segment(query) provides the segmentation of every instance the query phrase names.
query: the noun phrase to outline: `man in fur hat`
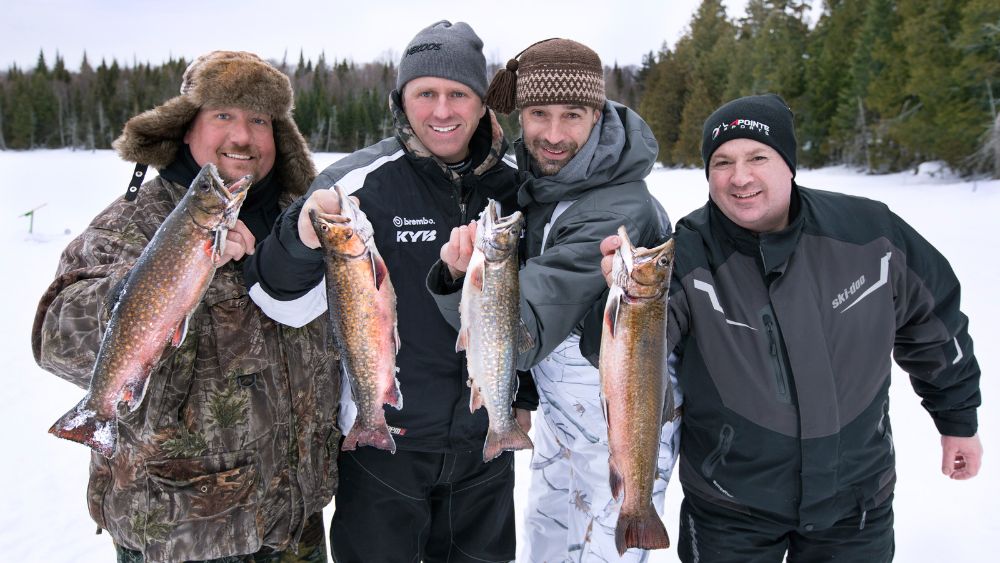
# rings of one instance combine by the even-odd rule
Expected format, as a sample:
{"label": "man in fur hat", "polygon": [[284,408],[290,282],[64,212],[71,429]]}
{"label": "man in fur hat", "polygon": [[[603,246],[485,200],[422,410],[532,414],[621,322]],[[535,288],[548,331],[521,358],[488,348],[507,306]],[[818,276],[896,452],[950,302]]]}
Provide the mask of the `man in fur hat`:
{"label": "man in fur hat", "polygon": [[[671,229],[667,215],[648,191],[644,180],[654,165],[658,145],[648,125],[633,111],[605,98],[604,70],[598,55],[586,46],[568,39],[550,39],[533,44],[507,63],[490,85],[486,103],[501,112],[518,111],[523,135],[514,145],[522,180],[517,197],[526,214],[527,261],[520,273],[521,319],[535,340],[534,348],[518,357],[518,368],[532,370],[539,398],[539,415],[535,425],[532,479],[526,511],[525,542],[520,548],[519,561],[619,561],[615,532],[621,503],[614,500],[609,483],[608,427],[603,414],[599,371],[581,354],[581,334],[591,309],[603,310],[606,288],[601,272],[598,242],[623,224],[636,245],[651,248],[665,241]],[[458,324],[457,309],[461,294],[448,284],[449,278],[465,275],[476,230],[465,225],[455,231],[441,251],[441,261],[427,277],[442,313]],[[654,502],[661,510],[675,450],[671,423],[662,428],[658,478],[654,487]],[[642,561],[648,557],[648,550],[629,549],[621,560]],[[656,542],[651,532],[647,546],[666,546],[666,533],[661,524]],[[650,531],[659,521],[656,514],[648,514]]]}
{"label": "man in fur hat", "polygon": [[[338,185],[356,198],[373,225],[375,242],[388,268],[396,294],[400,347],[396,361],[404,409],[385,408],[385,415],[396,444],[396,453],[363,445],[340,455],[340,485],[331,530],[331,550],[337,562],[412,561],[508,561],[514,559],[513,454],[508,452],[486,464],[481,457],[488,424],[484,408],[470,414],[465,358],[455,352],[457,333],[440,315],[422,280],[437,258],[441,244],[452,228],[467,223],[484,209],[488,197],[500,201],[507,212],[514,210],[515,170],[501,159],[508,147],[494,115],[483,103],[487,82],[483,43],[468,24],[439,21],[420,31],[404,50],[389,105],[395,120],[395,135],[345,157],[322,172],[310,188],[310,196],[297,202],[282,215],[273,234],[263,241],[251,259],[250,294],[271,318],[295,327],[322,317],[327,308],[322,253],[307,214],[310,208],[336,214],[340,202],[331,188]],[[341,404],[341,430],[349,433],[357,411],[348,391]]]}
{"label": "man in fur hat", "polygon": [[119,418],[118,452],[111,458],[93,453],[87,499],[92,519],[112,536],[119,561],[326,561],[325,536],[321,512],[336,488],[338,365],[327,343],[325,325],[320,320],[296,329],[281,327],[262,314],[246,293],[242,260],[268,232],[283,208],[304,192],[316,174],[307,147],[292,118],[292,90],[287,76],[252,53],[217,51],[199,57],[185,71],[179,96],[128,121],[114,146],[123,159],[157,168],[160,175],[142,185],[133,198],[114,201],[64,250],[55,279],[40,302],[32,337],[36,361],[45,369],[86,390],[108,316],[105,303],[204,164],[214,163],[227,183],[250,173],[255,177],[234,229],[229,231],[222,263],[189,323],[186,337],[179,347],[170,347],[152,370],[143,401],[137,410]]}

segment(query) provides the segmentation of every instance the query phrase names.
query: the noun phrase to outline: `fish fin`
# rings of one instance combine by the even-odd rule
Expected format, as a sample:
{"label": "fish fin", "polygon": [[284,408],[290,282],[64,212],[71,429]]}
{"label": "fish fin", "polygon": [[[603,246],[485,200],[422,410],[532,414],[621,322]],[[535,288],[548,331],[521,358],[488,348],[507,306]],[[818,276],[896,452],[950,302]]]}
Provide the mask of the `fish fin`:
{"label": "fish fin", "polygon": [[621,473],[612,459],[609,459],[609,483],[612,494],[616,500],[620,500],[624,487],[624,481]]}
{"label": "fish fin", "polygon": [[456,342],[456,346],[455,351],[460,352],[466,350],[468,346],[469,332],[468,328],[464,327],[459,331],[458,337]]}
{"label": "fish fin", "polygon": [[227,229],[220,228],[213,231],[213,241],[211,247],[211,251],[212,263],[217,266],[221,263],[227,240]]}
{"label": "fish fin", "polygon": [[505,451],[511,451],[529,449],[533,449],[533,444],[530,438],[521,428],[518,424],[513,423],[507,429],[500,431],[494,431],[491,427],[488,431],[483,450],[483,461],[488,462],[494,459],[500,455]]}
{"label": "fish fin", "polygon": [[522,320],[520,323],[520,328],[518,338],[518,353],[523,354],[534,348],[535,342],[530,332]]}
{"label": "fish fin", "polygon": [[394,323],[393,330],[393,335],[395,348],[395,352],[398,353],[401,347],[401,341],[398,330],[398,325]]}
{"label": "fish fin", "polygon": [[484,403],[480,392],[478,386],[473,383],[470,387],[471,387],[470,398],[470,413],[473,413],[484,405]]}
{"label": "fish fin", "polygon": [[397,410],[401,410],[403,406],[403,397],[400,390],[400,383],[398,378],[393,377],[393,385],[386,390],[383,402],[393,407]]}
{"label": "fish fin", "polygon": [[470,283],[476,288],[481,291],[483,290],[484,282],[484,267],[481,265],[474,267],[467,273]]}
{"label": "fish fin", "polygon": [[97,412],[87,406],[87,399],[85,398],[53,424],[49,432],[55,436],[80,443],[88,446],[109,459],[115,455],[118,434],[117,419],[103,419],[98,416]]}
{"label": "fish fin", "polygon": [[120,397],[120,402],[124,402],[127,408],[127,412],[133,412],[142,402],[149,379],[148,376],[135,381],[126,382],[122,389]]}
{"label": "fish fin", "polygon": [[668,534],[661,519],[651,504],[647,504],[645,509],[639,515],[620,513],[617,522],[615,533],[615,544],[620,556],[624,555],[625,551],[629,548],[635,547],[648,550],[668,548],[670,544]]}
{"label": "fish fin", "polygon": [[370,252],[372,263],[372,267],[374,275],[374,281],[376,290],[381,289],[382,285],[388,276],[388,270],[386,265],[380,256],[374,252]]}
{"label": "fish fin", "polygon": [[360,419],[358,419],[346,436],[341,447],[341,451],[353,451],[359,446],[371,446],[379,449],[386,450],[394,454],[396,450],[395,442],[387,426],[383,420],[380,426],[372,428],[364,428],[360,423]]}
{"label": "fish fin", "polygon": [[180,347],[185,340],[189,324],[190,317],[186,317],[180,325],[176,329],[171,338],[171,344],[175,347]]}
{"label": "fish fin", "polygon": [[608,298],[608,301],[605,310],[605,316],[604,321],[607,332],[611,337],[612,339],[616,337],[616,328],[621,302],[621,293],[612,290]]}

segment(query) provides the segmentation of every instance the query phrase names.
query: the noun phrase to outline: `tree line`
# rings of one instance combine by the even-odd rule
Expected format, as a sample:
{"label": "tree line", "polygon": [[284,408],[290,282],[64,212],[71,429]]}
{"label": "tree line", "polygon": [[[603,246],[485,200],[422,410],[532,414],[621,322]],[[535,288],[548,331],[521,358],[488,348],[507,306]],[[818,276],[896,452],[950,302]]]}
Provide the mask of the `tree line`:
{"label": "tree line", "polygon": [[[660,144],[659,161],[668,166],[700,166],[701,125],[715,107],[734,97],[770,91],[782,95],[796,114],[800,164],[811,167],[840,163],[876,173],[904,170],[925,161],[940,160],[964,174],[986,174],[1000,178],[1000,118],[996,115],[1000,90],[1000,5],[994,0],[825,0],[814,27],[807,21],[809,2],[789,0],[749,0],[744,18],[731,18],[720,0],[703,0],[677,44],[644,55],[641,65],[605,67],[608,97],[635,108],[650,124]],[[49,147],[108,148],[128,118],[175,95],[188,61],[174,58],[158,66],[140,62],[125,66],[103,60],[95,69],[84,55],[78,71],[70,71],[57,53],[51,66],[41,52],[33,69],[10,68],[0,74],[0,150]],[[395,63],[313,60],[300,54],[297,64],[271,61],[290,77],[295,91],[295,120],[314,151],[353,151],[392,134],[392,121],[387,102],[396,74]],[[501,116],[501,124],[511,139],[520,133],[515,117]],[[490,64],[491,75],[503,63]]]}

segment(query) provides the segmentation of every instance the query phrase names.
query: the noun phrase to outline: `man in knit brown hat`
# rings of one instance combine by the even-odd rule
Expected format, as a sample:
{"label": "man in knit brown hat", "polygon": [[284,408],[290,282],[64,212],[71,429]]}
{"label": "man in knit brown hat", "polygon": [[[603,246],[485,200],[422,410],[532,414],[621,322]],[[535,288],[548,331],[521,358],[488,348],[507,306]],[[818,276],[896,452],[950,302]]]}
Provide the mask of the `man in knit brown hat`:
{"label": "man in knit brown hat", "polygon": [[[399,410],[386,405],[385,415],[397,447],[395,452],[360,445],[340,455],[340,484],[330,533],[332,555],[339,563],[397,561],[453,562],[508,561],[514,558],[513,453],[507,452],[487,464],[481,456],[489,422],[484,408],[470,414],[465,358],[454,351],[458,333],[440,315],[422,280],[452,227],[469,222],[485,207],[488,197],[501,202],[505,210],[514,208],[515,170],[502,159],[508,145],[494,115],[482,102],[488,83],[482,42],[468,23],[438,21],[419,31],[404,49],[389,105],[395,120],[395,134],[343,158],[320,173],[306,197],[285,211],[274,231],[252,256],[251,296],[274,319],[294,327],[323,317],[327,307],[322,251],[307,214],[312,208],[334,214],[340,210],[335,185],[357,198],[373,226],[375,243],[385,260],[395,291],[400,346],[396,359],[398,382],[405,406]],[[345,435],[353,427],[357,411],[345,376],[340,422]]]}
{"label": "man in knit brown hat", "polygon": [[113,202],[63,251],[56,277],[40,303],[32,336],[35,359],[45,369],[86,390],[108,318],[108,309],[134,262],[181,198],[202,166],[213,162],[227,183],[250,173],[254,180],[225,246],[222,262],[187,326],[186,338],[176,347],[170,346],[153,367],[142,403],[135,411],[119,417],[118,451],[110,459],[93,452],[87,498],[91,517],[113,538],[119,562],[158,561],[326,561],[325,537],[321,511],[330,501],[337,484],[338,363],[328,345],[322,320],[294,330],[272,323],[248,297],[243,276],[244,257],[254,252],[255,240],[265,237],[282,208],[304,192],[316,174],[307,147],[292,118],[292,88],[286,75],[252,53],[215,51],[198,58],[185,71],[179,95],[129,120],[114,145],[124,160],[140,163],[135,176],[142,177],[147,164],[158,168],[159,176],[129,190],[131,196]]}
{"label": "man in knit brown hat", "polygon": [[[532,369],[541,407],[535,426],[532,481],[526,513],[525,544],[520,548],[519,561],[620,560],[615,532],[621,504],[614,500],[609,483],[608,428],[603,416],[598,369],[581,354],[580,337],[590,310],[603,308],[606,286],[600,268],[599,241],[624,225],[635,244],[651,248],[665,241],[671,231],[666,213],[649,193],[644,182],[656,159],[658,146],[649,127],[630,109],[605,99],[603,66],[597,54],[582,44],[566,39],[550,39],[530,46],[497,73],[486,101],[500,112],[518,111],[524,135],[514,145],[522,180],[517,197],[526,214],[526,263],[520,272],[521,319],[534,338],[535,347],[518,358],[519,369]],[[445,282],[465,274],[476,230],[472,224],[454,230],[427,282],[443,314],[456,324],[460,294]],[[664,426],[654,501],[661,509],[673,459],[672,424]],[[647,524],[659,534],[646,547],[665,547],[668,537],[655,513]],[[630,561],[645,561],[649,551],[629,548],[623,559]]]}

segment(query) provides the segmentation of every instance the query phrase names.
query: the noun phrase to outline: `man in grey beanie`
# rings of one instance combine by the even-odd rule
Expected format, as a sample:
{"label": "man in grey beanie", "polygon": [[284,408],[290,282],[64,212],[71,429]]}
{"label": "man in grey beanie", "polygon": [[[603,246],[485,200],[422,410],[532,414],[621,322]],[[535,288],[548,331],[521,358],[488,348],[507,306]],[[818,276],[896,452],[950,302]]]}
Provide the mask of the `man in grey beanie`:
{"label": "man in grey beanie", "polygon": [[[442,318],[423,280],[452,229],[477,217],[489,198],[500,201],[504,210],[514,210],[515,170],[501,159],[508,147],[494,115],[483,102],[487,79],[481,40],[468,24],[439,21],[421,30],[405,48],[398,67],[397,87],[388,101],[395,120],[395,135],[343,158],[320,174],[307,193],[279,218],[273,233],[260,243],[250,261],[250,295],[270,317],[286,325],[299,326],[324,314],[327,308],[322,256],[308,211],[340,212],[334,184],[357,199],[373,225],[375,242],[385,261],[396,292],[400,347],[396,361],[404,409],[385,408],[385,416],[396,445],[395,453],[360,444],[339,456],[340,486],[330,533],[333,557],[337,562],[404,561],[508,561],[514,559],[513,454],[508,452],[486,464],[481,457],[488,424],[484,409],[469,413],[470,396],[464,357],[454,352],[458,333]],[[345,377],[339,429],[347,436],[357,412]]]}

